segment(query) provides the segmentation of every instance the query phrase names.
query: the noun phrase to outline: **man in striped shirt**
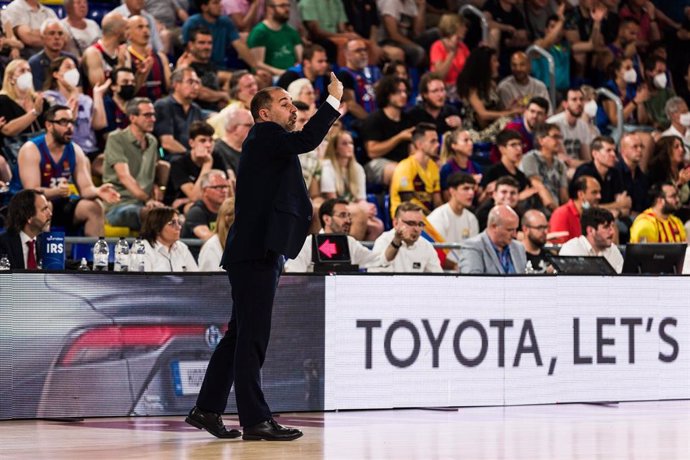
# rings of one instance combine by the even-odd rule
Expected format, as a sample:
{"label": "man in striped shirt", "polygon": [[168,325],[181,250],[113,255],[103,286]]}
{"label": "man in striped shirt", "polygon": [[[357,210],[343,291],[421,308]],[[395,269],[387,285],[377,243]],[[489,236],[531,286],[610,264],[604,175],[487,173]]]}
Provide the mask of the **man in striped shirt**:
{"label": "man in striped shirt", "polygon": [[686,232],[682,221],[672,214],[680,208],[680,201],[677,188],[672,182],[666,182],[659,184],[655,184],[650,190],[650,194],[653,200],[653,206],[638,215],[631,228],[630,243],[681,243],[686,242]]}

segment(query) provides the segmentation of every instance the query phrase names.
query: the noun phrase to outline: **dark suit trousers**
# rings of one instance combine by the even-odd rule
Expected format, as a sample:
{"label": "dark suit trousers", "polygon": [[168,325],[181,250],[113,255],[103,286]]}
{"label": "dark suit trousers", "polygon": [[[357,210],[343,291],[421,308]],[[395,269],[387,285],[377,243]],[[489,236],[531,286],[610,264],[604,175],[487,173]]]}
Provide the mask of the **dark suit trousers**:
{"label": "dark suit trousers", "polygon": [[232,292],[233,308],[228,330],[217,346],[210,360],[196,404],[201,410],[224,413],[228,397],[234,380],[237,405],[240,424],[245,427],[260,423],[272,417],[261,387],[261,371],[270,337],[273,302],[280,275],[283,268],[283,256],[270,251],[266,258],[262,259],[230,263],[228,271]]}

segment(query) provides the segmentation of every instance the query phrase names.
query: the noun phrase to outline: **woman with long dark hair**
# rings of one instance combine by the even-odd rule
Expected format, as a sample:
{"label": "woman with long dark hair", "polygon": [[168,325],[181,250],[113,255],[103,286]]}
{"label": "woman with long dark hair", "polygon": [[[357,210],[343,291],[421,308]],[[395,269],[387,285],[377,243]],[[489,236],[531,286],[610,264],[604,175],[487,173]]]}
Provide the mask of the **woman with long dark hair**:
{"label": "woman with long dark hair", "polygon": [[458,96],[465,108],[463,123],[466,128],[473,130],[473,140],[480,142],[493,142],[495,136],[510,120],[514,116],[521,114],[524,110],[520,107],[503,107],[497,91],[497,83],[499,64],[498,56],[495,50],[485,46],[477,48],[471,52],[457,80],[457,90]]}
{"label": "woman with long dark hair", "polygon": [[678,186],[681,203],[687,203],[690,198],[690,187],[688,183],[690,180],[690,166],[685,166],[684,161],[685,148],[682,139],[677,136],[663,136],[656,142],[652,156],[649,163],[649,170],[648,172],[650,185],[659,184],[666,182],[672,182]]}

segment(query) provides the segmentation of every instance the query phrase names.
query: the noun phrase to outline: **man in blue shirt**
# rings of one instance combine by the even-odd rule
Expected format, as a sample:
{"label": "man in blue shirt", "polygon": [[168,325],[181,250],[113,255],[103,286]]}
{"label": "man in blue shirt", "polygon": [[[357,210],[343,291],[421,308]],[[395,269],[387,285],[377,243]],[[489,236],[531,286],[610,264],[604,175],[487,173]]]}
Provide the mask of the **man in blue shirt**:
{"label": "man in blue shirt", "polygon": [[211,56],[211,61],[218,67],[223,69],[227,68],[226,57],[227,51],[230,46],[234,48],[241,59],[251,67],[256,67],[255,59],[244,42],[240,38],[237,30],[231,19],[227,16],[222,15],[221,0],[197,0],[197,6],[201,12],[190,17],[184,24],[182,28],[182,38],[185,45],[188,42],[191,30],[203,26],[209,29],[213,38],[213,46]]}

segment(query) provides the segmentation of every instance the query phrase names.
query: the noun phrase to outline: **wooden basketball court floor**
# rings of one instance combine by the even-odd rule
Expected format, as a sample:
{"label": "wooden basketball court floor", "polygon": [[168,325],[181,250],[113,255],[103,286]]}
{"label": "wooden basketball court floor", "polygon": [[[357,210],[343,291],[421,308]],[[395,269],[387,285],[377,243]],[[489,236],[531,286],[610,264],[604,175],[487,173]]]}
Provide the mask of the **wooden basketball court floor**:
{"label": "wooden basketball court floor", "polygon": [[[690,459],[690,401],[667,401],[593,405],[580,404],[426,410],[422,409],[283,414],[277,419],[282,423],[302,428],[305,437],[292,442],[218,440],[185,424],[182,417],[95,418],[77,422],[26,420],[0,422],[0,459],[96,459],[301,459],[549,459]],[[225,423],[231,425],[238,423],[234,416],[226,416]]]}

